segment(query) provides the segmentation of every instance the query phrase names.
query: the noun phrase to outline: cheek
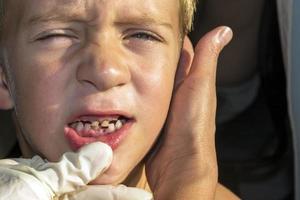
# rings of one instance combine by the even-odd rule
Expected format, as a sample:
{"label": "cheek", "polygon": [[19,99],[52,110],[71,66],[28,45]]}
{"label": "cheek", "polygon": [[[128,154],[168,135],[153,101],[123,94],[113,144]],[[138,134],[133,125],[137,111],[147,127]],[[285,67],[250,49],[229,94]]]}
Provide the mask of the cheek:
{"label": "cheek", "polygon": [[[9,59],[14,69],[14,80],[16,80],[15,86],[19,101],[19,105],[27,103],[30,105],[34,105],[33,108],[43,109],[49,107],[54,107],[59,104],[61,95],[59,94],[64,91],[67,77],[69,72],[64,65],[62,58],[62,53],[49,52],[47,53],[38,51],[34,48],[25,44],[21,43],[19,45],[15,45],[20,48],[13,48],[9,55],[15,55]],[[28,108],[28,105],[24,106]]]}
{"label": "cheek", "polygon": [[62,59],[62,55],[57,53],[57,54],[50,52],[48,53],[40,52],[32,48],[25,49],[26,45],[20,45],[20,48],[11,53],[11,55],[16,55],[16,59],[11,58],[10,60],[12,61],[11,65],[14,66],[14,80],[16,80],[16,92],[18,95],[19,105],[27,104],[21,107],[24,108],[29,108],[35,110],[35,108],[41,111],[47,111],[44,109],[54,109],[59,106],[62,102],[61,102],[66,85],[68,76],[70,71],[66,68]]}
{"label": "cheek", "polygon": [[[135,84],[136,90],[141,97],[141,104],[151,112],[152,111],[165,113],[168,109],[168,108],[172,93],[174,80],[176,69],[177,64],[176,59],[169,59],[170,55],[162,55],[153,59],[149,65],[140,65],[144,67],[141,67],[140,69],[133,73],[133,81]],[[154,116],[158,114],[157,112]]]}
{"label": "cheek", "polygon": [[141,70],[141,73],[137,77],[137,91],[141,98],[136,98],[139,99],[139,112],[142,116],[140,118],[144,120],[143,122],[147,128],[149,137],[151,137],[155,139],[163,125],[167,116],[171,99],[173,89],[173,85],[176,68],[176,63],[169,62],[169,66],[167,60],[163,62],[157,62],[152,64],[154,64],[152,68],[146,68],[145,70]]}
{"label": "cheek", "polygon": [[[62,65],[58,62],[49,62],[41,60],[28,60],[20,60],[19,63],[15,63],[11,66],[15,66],[13,72],[15,83],[15,91],[17,95],[16,100],[16,105],[17,117],[25,136],[30,143],[33,149],[37,149],[45,154],[52,154],[45,156],[49,159],[55,160],[63,150],[65,143],[61,138],[61,134],[57,134],[60,127],[62,127],[64,116],[64,110],[68,108],[63,107],[64,103],[65,89],[64,89],[66,81],[66,73],[60,70]],[[46,142],[51,141],[56,142],[55,146],[58,147],[50,151],[49,148],[54,145]]]}
{"label": "cheek", "polygon": [[[14,79],[18,81],[15,82],[15,87],[17,96],[16,101],[17,107],[17,111],[24,113],[29,113],[37,120],[45,118],[40,116],[49,115],[46,117],[50,117],[49,114],[54,111],[59,109],[62,99],[61,100],[62,95],[64,79],[62,75],[58,71],[56,72],[51,71],[51,65],[47,65],[47,63],[43,65],[39,63],[27,63],[21,66],[27,69],[25,70],[16,70],[15,77]],[[39,115],[40,118],[34,115]]]}

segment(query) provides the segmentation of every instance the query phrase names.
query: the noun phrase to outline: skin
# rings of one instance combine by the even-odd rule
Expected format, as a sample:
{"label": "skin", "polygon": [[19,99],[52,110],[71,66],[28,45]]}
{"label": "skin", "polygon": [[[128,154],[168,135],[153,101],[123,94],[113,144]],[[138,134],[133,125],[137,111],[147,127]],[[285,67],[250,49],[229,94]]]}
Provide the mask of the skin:
{"label": "skin", "polygon": [[[129,134],[119,147],[114,152],[114,161],[110,169],[96,183],[107,184],[116,184],[123,181],[149,150],[158,135],[167,115],[180,50],[179,23],[178,14],[180,5],[170,6],[172,1],[142,1],[135,0],[128,2],[120,1],[99,1],[95,0],[85,1],[48,1],[32,0],[30,1],[14,1],[9,3],[8,8],[14,8],[14,14],[9,15],[7,24],[19,24],[15,27],[9,26],[6,40],[8,63],[16,87],[11,89],[17,94],[14,102],[17,113],[17,120],[23,132],[18,136],[30,147],[27,158],[36,152],[51,161],[57,161],[63,153],[70,150],[69,144],[64,137],[63,130],[71,116],[83,110],[110,111],[118,110],[129,113],[137,120]],[[40,21],[54,14],[58,16],[55,20]],[[39,20],[29,23],[34,16],[41,16]],[[158,106],[153,106],[153,102],[160,102]],[[141,25],[141,20],[150,21]],[[164,9],[167,12],[157,12]],[[145,16],[146,11],[150,17]],[[130,7],[130,12],[125,12]],[[66,12],[70,16],[64,16]]]}
{"label": "skin", "polygon": [[[25,2],[15,0],[8,3],[10,10],[7,22],[16,26],[6,26],[7,34],[3,43],[10,71],[8,78],[2,70],[1,77],[2,109],[14,107],[17,113],[16,118],[19,129],[18,136],[24,155],[29,157],[37,153],[52,161],[57,161],[63,153],[70,150],[70,146],[64,137],[63,130],[69,118],[82,109],[113,110],[122,110],[134,116],[136,122],[125,139],[115,151],[113,163],[104,175],[95,180],[94,184],[117,184],[123,182],[130,172],[135,168],[128,181],[132,187],[138,185],[143,176],[142,165],[138,165],[155,142],[164,124],[166,125],[160,145],[154,153],[145,158],[147,179],[156,199],[198,199],[200,194],[204,199],[214,199],[217,191],[217,167],[214,144],[215,91],[215,74],[218,55],[222,48],[228,43],[232,36],[231,30],[222,27],[211,32],[200,41],[194,56],[191,47],[185,39],[182,51],[178,14],[180,7],[170,0],[157,0],[147,1],[131,0],[126,2],[121,0],[107,1],[90,0],[86,1],[29,0]],[[33,24],[28,23],[33,15],[45,15],[49,12],[75,14],[77,18],[59,15],[55,20],[37,21]],[[173,86],[177,66],[178,71],[174,93]],[[169,107],[172,95],[174,96],[170,112]],[[53,35],[53,29],[59,31]],[[228,199],[234,199],[231,193]],[[165,123],[169,111],[169,117]]]}
{"label": "skin", "polygon": [[[190,63],[186,67],[179,70],[184,72],[184,76],[177,76],[177,84],[175,88],[170,111],[166,124],[164,135],[161,141],[160,147],[154,156],[149,159],[146,168],[148,179],[154,192],[154,199],[171,199],[169,200],[198,199],[201,195],[201,199],[239,199],[235,195],[219,184],[217,184],[217,165],[215,153],[214,135],[215,129],[216,95],[215,86],[217,61],[220,52],[223,48],[232,38],[232,33],[229,28],[219,27],[205,35],[198,43],[195,49],[195,53],[189,53],[187,57],[183,55],[181,62],[185,62]],[[184,45],[184,50],[191,51],[190,45],[187,41]]]}

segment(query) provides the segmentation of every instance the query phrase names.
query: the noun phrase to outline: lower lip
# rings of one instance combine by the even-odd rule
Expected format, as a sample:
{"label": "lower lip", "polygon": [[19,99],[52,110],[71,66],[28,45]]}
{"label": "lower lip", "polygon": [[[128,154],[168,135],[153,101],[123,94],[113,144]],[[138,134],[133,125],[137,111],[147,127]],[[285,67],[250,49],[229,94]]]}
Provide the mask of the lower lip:
{"label": "lower lip", "polygon": [[105,135],[101,136],[89,137],[85,137],[81,136],[73,129],[69,127],[65,127],[64,133],[72,149],[72,150],[76,151],[82,147],[82,146],[95,142],[99,141],[108,144],[113,150],[117,149],[125,137],[129,132],[129,130],[132,126],[134,122],[128,122],[120,129],[112,133]]}

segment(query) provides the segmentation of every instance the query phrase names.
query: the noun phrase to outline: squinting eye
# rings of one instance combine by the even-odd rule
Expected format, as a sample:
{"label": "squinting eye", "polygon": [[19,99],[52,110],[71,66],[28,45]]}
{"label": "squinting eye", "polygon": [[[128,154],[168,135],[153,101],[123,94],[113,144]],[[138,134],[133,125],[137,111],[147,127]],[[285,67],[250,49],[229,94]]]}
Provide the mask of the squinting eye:
{"label": "squinting eye", "polygon": [[79,41],[79,39],[76,34],[71,31],[65,30],[56,30],[52,31],[48,31],[41,34],[36,37],[34,41],[38,42],[43,48],[50,49],[59,49],[71,47],[71,46]]}
{"label": "squinting eye", "polygon": [[157,38],[159,37],[157,37],[152,34],[144,32],[138,32],[140,33],[136,33],[132,35],[131,36],[131,37],[144,40],[155,41],[161,41]]}
{"label": "squinting eye", "polygon": [[74,38],[72,36],[64,34],[48,34],[50,35],[45,35],[38,38],[36,39],[39,41],[41,41],[51,39],[55,39],[62,38],[60,39],[66,38],[66,39],[70,38]]}

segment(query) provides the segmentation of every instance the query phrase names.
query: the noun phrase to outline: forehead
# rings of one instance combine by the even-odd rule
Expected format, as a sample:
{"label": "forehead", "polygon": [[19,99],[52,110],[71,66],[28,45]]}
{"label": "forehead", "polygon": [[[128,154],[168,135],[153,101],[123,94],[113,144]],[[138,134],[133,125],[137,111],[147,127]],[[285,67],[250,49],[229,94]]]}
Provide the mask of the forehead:
{"label": "forehead", "polygon": [[23,22],[33,23],[41,20],[48,21],[46,20],[58,19],[89,20],[95,20],[104,18],[108,16],[112,17],[115,19],[139,18],[153,21],[153,22],[170,24],[172,26],[178,26],[179,18],[179,0],[102,0],[25,0],[14,0],[19,3],[13,5],[19,8],[11,11],[17,11],[14,16],[20,15]]}

